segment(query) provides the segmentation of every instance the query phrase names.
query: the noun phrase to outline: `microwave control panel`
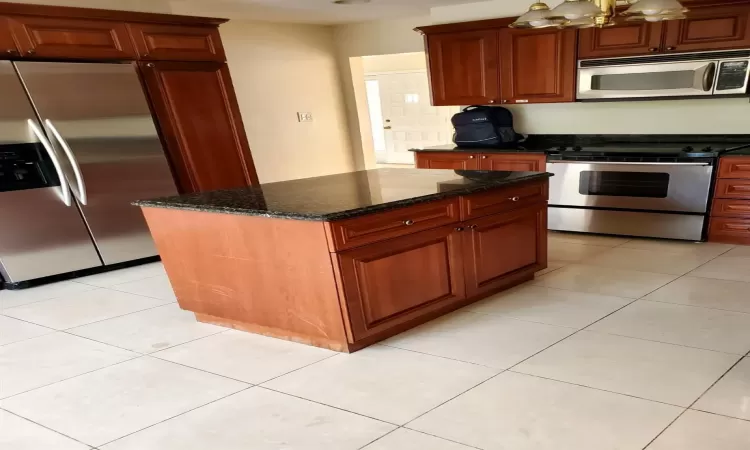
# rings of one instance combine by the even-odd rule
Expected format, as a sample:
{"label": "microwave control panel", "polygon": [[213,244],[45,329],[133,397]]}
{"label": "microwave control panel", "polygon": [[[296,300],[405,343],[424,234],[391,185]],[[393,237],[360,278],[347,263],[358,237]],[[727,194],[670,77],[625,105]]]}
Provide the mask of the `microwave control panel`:
{"label": "microwave control panel", "polygon": [[743,61],[724,61],[720,63],[715,90],[718,91],[741,89],[745,87],[747,82],[749,61],[745,60]]}

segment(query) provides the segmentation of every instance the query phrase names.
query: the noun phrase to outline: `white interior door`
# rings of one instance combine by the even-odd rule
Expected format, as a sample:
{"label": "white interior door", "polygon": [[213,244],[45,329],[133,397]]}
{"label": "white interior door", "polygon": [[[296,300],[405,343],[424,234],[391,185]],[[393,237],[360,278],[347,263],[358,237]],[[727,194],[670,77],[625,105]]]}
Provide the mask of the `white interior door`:
{"label": "white interior door", "polygon": [[[450,122],[451,117],[459,111],[459,107],[436,107],[431,105],[427,75],[424,71],[369,75],[368,79],[378,81],[382,115],[383,139],[385,143],[385,151],[378,155],[378,162],[397,164],[413,164],[414,158],[410,149],[447,144],[452,142],[453,128]],[[380,130],[373,129],[373,135],[377,134]],[[374,128],[381,125],[373,122]]]}

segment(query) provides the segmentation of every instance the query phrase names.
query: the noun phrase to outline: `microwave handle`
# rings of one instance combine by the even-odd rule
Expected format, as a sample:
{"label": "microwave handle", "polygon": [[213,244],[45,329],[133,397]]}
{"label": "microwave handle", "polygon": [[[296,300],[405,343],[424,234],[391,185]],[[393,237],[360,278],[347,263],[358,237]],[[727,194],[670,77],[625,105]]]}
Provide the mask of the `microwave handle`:
{"label": "microwave handle", "polygon": [[717,62],[710,62],[703,73],[702,84],[703,91],[707,92],[712,90],[714,82]]}

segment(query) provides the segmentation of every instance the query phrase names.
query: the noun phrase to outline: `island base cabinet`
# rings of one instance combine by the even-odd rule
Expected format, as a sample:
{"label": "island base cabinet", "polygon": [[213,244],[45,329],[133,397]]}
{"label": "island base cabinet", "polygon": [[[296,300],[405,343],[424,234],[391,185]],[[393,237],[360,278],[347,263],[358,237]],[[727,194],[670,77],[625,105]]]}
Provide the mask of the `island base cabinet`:
{"label": "island base cabinet", "polygon": [[342,285],[354,342],[371,337],[450,305],[465,299],[465,289],[462,250],[462,235],[455,225],[449,225],[338,253]]}
{"label": "island base cabinet", "polygon": [[496,214],[471,221],[466,228],[464,249],[466,290],[469,298],[501,289],[525,280],[533,278],[535,272],[546,268],[547,245],[546,232],[547,227],[546,202],[509,213]]}

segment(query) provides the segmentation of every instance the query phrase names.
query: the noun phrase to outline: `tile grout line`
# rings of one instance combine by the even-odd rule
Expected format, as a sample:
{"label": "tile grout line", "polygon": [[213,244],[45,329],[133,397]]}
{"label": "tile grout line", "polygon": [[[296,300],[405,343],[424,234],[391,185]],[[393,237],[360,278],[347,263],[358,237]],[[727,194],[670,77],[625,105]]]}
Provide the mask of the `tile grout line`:
{"label": "tile grout line", "polygon": [[98,444],[98,447],[103,447],[112,443],[148,429],[170,420],[201,408],[227,398],[258,386],[256,385],[249,385],[240,390],[221,397],[201,405],[195,407],[176,415],[167,418],[135,431],[131,432],[112,440],[106,442],[102,444]]}
{"label": "tile grout line", "polygon": [[642,450],[646,450],[663,434],[689,410],[693,410],[692,408],[697,402],[735,367],[744,359],[740,358],[728,369],[713,383],[699,396],[687,407],[673,420],[663,429],[650,441],[644,446]]}
{"label": "tile grout line", "polygon": [[70,439],[74,441],[82,444],[91,448],[95,448],[88,444],[77,439],[60,432],[28,418],[22,416],[9,410],[0,407],[0,410],[17,417],[21,419],[32,423],[43,428]]}
{"label": "tile grout line", "polygon": [[643,341],[657,343],[690,349],[697,350],[707,351],[722,354],[742,357],[745,355],[742,353],[733,353],[725,351],[718,350],[699,347],[690,346],[682,344],[676,344],[676,343],[644,338],[614,333],[597,330],[590,330],[585,328],[579,331],[584,331],[592,333],[603,334],[605,335],[621,337]]}

